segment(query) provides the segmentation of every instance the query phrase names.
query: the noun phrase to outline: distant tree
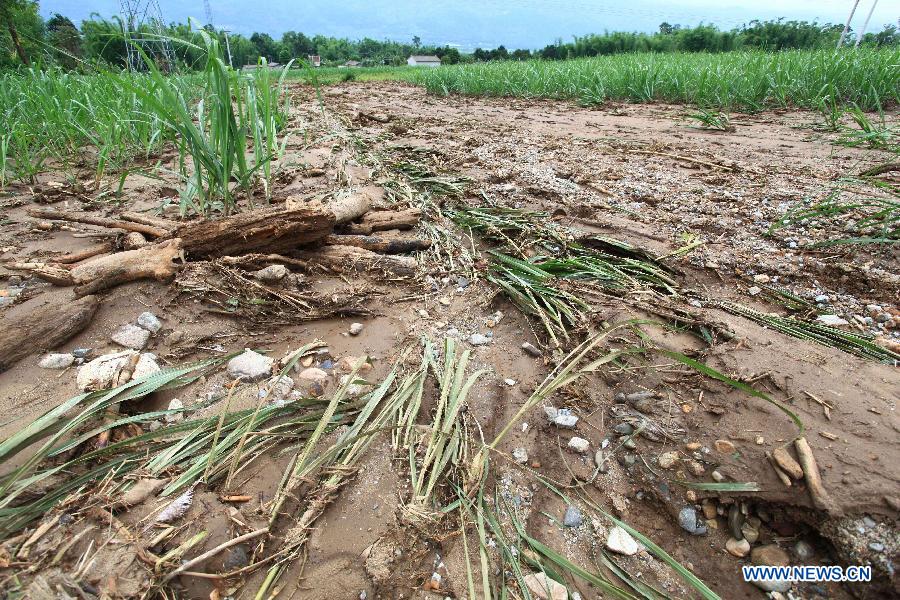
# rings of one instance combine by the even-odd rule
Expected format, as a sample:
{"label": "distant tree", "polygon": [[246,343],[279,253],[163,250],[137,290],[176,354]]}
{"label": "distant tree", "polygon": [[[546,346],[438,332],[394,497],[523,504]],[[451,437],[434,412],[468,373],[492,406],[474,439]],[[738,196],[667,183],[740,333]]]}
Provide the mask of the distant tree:
{"label": "distant tree", "polygon": [[279,47],[272,37],[266,33],[258,33],[256,32],[251,35],[250,40],[256,47],[259,56],[264,57],[270,62],[275,61],[279,58]]}
{"label": "distant tree", "polygon": [[662,35],[670,35],[676,31],[677,26],[672,25],[667,22],[664,22],[659,25],[659,33]]}
{"label": "distant tree", "polygon": [[900,45],[900,31],[895,25],[886,25],[883,30],[875,34],[866,34],[864,37],[864,41],[871,35],[872,37],[872,41],[877,46],[881,46]]}
{"label": "distant tree", "polygon": [[[15,52],[22,64],[27,66],[31,64],[26,48],[20,36],[20,31],[42,34],[42,22],[38,14],[38,6],[37,2],[26,0],[0,0],[0,23],[6,29]],[[33,30],[37,24],[37,31]],[[42,36],[38,34],[37,39]]]}
{"label": "distant tree", "polygon": [[531,57],[531,51],[528,49],[516,49],[511,53],[511,57],[516,60],[522,61],[523,60],[529,60]]}
{"label": "distant tree", "polygon": [[417,49],[419,49],[421,45],[421,38],[418,36],[414,36],[412,39],[413,46]]}
{"label": "distant tree", "polygon": [[437,55],[441,58],[443,64],[457,64],[461,61],[461,56],[458,49],[447,46],[437,51]]}
{"label": "distant tree", "polygon": [[56,12],[46,23],[48,42],[54,49],[54,57],[59,63],[68,68],[74,68],[82,54],[80,33],[72,21]]}
{"label": "distant tree", "polygon": [[481,48],[476,48],[473,53],[474,60],[481,62],[489,60],[489,54]]}
{"label": "distant tree", "polygon": [[498,60],[505,60],[509,58],[509,54],[507,50],[504,45],[500,45],[493,53],[493,59]]}

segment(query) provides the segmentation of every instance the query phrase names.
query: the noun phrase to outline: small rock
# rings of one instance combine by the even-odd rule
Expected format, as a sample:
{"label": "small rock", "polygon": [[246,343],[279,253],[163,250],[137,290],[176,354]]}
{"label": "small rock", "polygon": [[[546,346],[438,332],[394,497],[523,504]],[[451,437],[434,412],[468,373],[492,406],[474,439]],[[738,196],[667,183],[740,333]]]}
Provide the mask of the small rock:
{"label": "small rock", "polygon": [[118,345],[136,350],[140,350],[144,348],[149,340],[151,333],[147,330],[132,324],[127,324],[122,326],[111,336],[111,340]]}
{"label": "small rock", "polygon": [[[346,373],[351,373],[355,369],[357,369],[357,373],[362,374],[372,370],[372,366],[366,359],[366,357],[344,356],[335,364],[338,371]],[[322,367],[324,369],[327,361],[322,363]]]}
{"label": "small rock", "polygon": [[567,600],[568,596],[568,592],[565,586],[558,582],[552,579],[542,572],[525,576],[523,580],[527,588],[536,599],[541,600]]}
{"label": "small rock", "polygon": [[771,279],[768,275],[764,274],[757,274],[759,275],[755,275],[753,279],[755,283],[761,284],[765,284],[769,283]]}
{"label": "small rock", "polygon": [[476,346],[480,346],[487,345],[491,343],[491,338],[486,336],[479,333],[475,333],[470,336],[468,341],[471,345]]}
{"label": "small rock", "polygon": [[876,521],[869,516],[865,515],[862,520],[863,520],[864,525],[868,528],[873,528],[877,525]]}
{"label": "small rock", "polygon": [[706,519],[715,519],[717,515],[717,508],[715,502],[711,500],[704,500],[701,507],[703,512]]}
{"label": "small rock", "polygon": [[359,335],[363,331],[364,325],[361,323],[356,322],[351,324],[349,331],[350,335],[355,336]]}
{"label": "small rock", "polygon": [[298,379],[312,381],[320,384],[324,386],[330,378],[327,372],[318,368],[312,367],[305,369],[298,374]]}
{"label": "small rock", "polygon": [[557,416],[559,412],[555,407],[551,406],[544,406],[543,408],[546,416],[548,420],[552,422]]}
{"label": "small rock", "polygon": [[598,449],[595,453],[595,458],[594,456],[595,464],[601,473],[605,473],[608,468],[608,463],[602,449]]}
{"label": "small rock", "polygon": [[666,469],[672,469],[679,460],[679,456],[677,452],[672,451],[661,454],[658,458],[658,463],[661,468]]}
{"label": "small rock", "polygon": [[787,553],[775,544],[766,544],[768,545],[759,546],[753,549],[751,553],[751,561],[754,565],[763,566],[790,566],[790,558]]}
{"label": "small rock", "polygon": [[533,357],[538,357],[542,356],[541,350],[536,347],[532,344],[528,342],[524,342],[521,346],[522,350],[527,354]]}
{"label": "small rock", "polygon": [[727,551],[731,554],[739,558],[745,557],[750,551],[751,547],[750,543],[745,539],[738,540],[734,538],[729,538],[726,542],[725,546]]}
{"label": "small rock", "polygon": [[[357,398],[366,393],[368,384],[357,377],[354,378],[353,383],[350,382],[350,375],[343,375],[340,379],[340,385],[342,386],[346,385],[346,395],[350,398]],[[362,383],[355,383],[357,382],[364,382]]]}
{"label": "small rock", "polygon": [[253,276],[258,280],[269,283],[275,283],[285,278],[290,272],[286,266],[279,264],[275,264],[256,271]]}
{"label": "small rock", "polygon": [[619,423],[614,426],[613,431],[618,434],[623,435],[630,435],[635,431],[632,425],[628,423]]}
{"label": "small rock", "polygon": [[819,294],[821,295],[817,295],[814,299],[815,302],[821,304],[828,304],[830,300],[829,296],[825,294]]}
{"label": "small rock", "polygon": [[752,296],[756,296],[762,292],[761,288],[757,286],[751,286],[748,290],[748,294]]}
{"label": "small rock", "polygon": [[779,580],[759,580],[751,582],[764,591],[772,593],[772,592],[785,593],[789,591],[792,585],[792,582]]}
{"label": "small rock", "polygon": [[589,441],[583,438],[575,436],[571,438],[568,443],[568,448],[576,453],[583,454],[587,452],[590,446]]}
{"label": "small rock", "polygon": [[693,535],[705,535],[708,530],[707,525],[698,516],[695,508],[691,506],[685,506],[679,513],[679,523],[682,528]]}
{"label": "small rock", "polygon": [[724,481],[725,480],[725,476],[719,471],[716,470],[712,471],[711,476],[714,481],[719,483]]}
{"label": "small rock", "polygon": [[801,564],[804,564],[813,558],[815,552],[813,546],[805,540],[798,540],[794,547],[794,552]]}
{"label": "small rock", "polygon": [[509,378],[505,378],[507,379],[504,379],[504,383],[508,386],[514,386],[518,383],[513,379]]}
{"label": "small rock", "polygon": [[757,542],[760,536],[759,529],[748,522],[745,522],[741,527],[741,531],[744,539],[749,543],[752,544]]}
{"label": "small rock", "polygon": [[569,505],[566,510],[563,519],[563,526],[570,528],[574,528],[580,526],[583,521],[582,513],[578,507],[573,505]]}
{"label": "small rock", "polygon": [[571,411],[567,409],[560,409],[550,422],[558,427],[569,429],[575,428],[579,419],[579,417],[571,413]]}
{"label": "small rock", "polygon": [[625,530],[619,526],[614,526],[609,533],[606,542],[606,548],[616,553],[631,556],[635,554],[639,551],[639,546],[632,536]]}
{"label": "small rock", "polygon": [[689,460],[684,461],[684,465],[691,474],[698,477],[703,475],[705,473],[705,469],[703,465],[699,462],[690,458]]}
{"label": "small rock", "polygon": [[88,348],[77,348],[72,351],[72,354],[75,358],[82,359],[88,358],[92,352],[92,349]]}
{"label": "small rock", "polygon": [[868,544],[868,548],[873,551],[879,553],[884,551],[885,549],[885,545],[879,542],[871,542]]}
{"label": "small rock", "polygon": [[271,402],[276,402],[285,400],[293,389],[295,384],[294,380],[287,376],[276,375],[267,380],[260,391],[260,398],[267,398]]}
{"label": "small rock", "polygon": [[743,539],[743,534],[742,529],[745,522],[744,516],[737,504],[733,504],[729,507],[728,520],[729,529],[733,537],[737,539]]}
{"label": "small rock", "polygon": [[39,367],[46,369],[63,369],[71,366],[74,362],[76,357],[72,354],[62,353],[51,353],[42,358],[39,363]]}
{"label": "small rock", "polygon": [[80,391],[90,391],[107,389],[113,386],[113,381],[130,360],[137,353],[131,350],[103,355],[79,367],[76,378],[76,384]]}
{"label": "small rock", "polygon": [[238,545],[229,549],[226,554],[223,564],[225,571],[237,570],[246,566],[250,563],[250,558],[246,549],[243,545]]}
{"label": "small rock", "polygon": [[841,326],[850,324],[846,320],[836,315],[832,314],[825,314],[823,315],[819,315],[816,319],[816,321],[826,325],[834,327]]}
{"label": "small rock", "polygon": [[137,325],[142,328],[154,334],[159,332],[162,327],[161,321],[151,312],[145,312],[140,314],[137,320]]}
{"label": "small rock", "polygon": [[512,456],[515,461],[520,464],[525,464],[529,461],[527,450],[521,447],[519,448],[515,448],[512,453]]}
{"label": "small rock", "polygon": [[465,277],[461,276],[457,278],[457,284],[458,288],[463,289],[467,288],[470,284],[470,280]]}
{"label": "small rock", "polygon": [[156,355],[149,353],[143,353],[140,356],[135,366],[132,376],[132,380],[136,380],[151,375],[160,371],[161,369],[158,364]]}
{"label": "small rock", "polygon": [[274,361],[273,359],[248,349],[246,349],[243,353],[231,359],[227,365],[227,372],[231,378],[249,382],[258,381],[270,375]]}
{"label": "small rock", "polygon": [[[168,411],[182,411],[184,408],[183,402],[177,398],[173,398],[168,405]],[[176,412],[178,413],[167,414],[164,416],[164,420],[169,423],[174,423],[183,419],[184,417],[183,412]]]}
{"label": "small rock", "polygon": [[735,446],[732,442],[723,439],[719,439],[714,442],[714,446],[717,451],[724,454],[731,454],[735,452]]}
{"label": "small rock", "polygon": [[632,450],[636,449],[636,443],[632,437],[624,437],[620,439],[623,447]]}

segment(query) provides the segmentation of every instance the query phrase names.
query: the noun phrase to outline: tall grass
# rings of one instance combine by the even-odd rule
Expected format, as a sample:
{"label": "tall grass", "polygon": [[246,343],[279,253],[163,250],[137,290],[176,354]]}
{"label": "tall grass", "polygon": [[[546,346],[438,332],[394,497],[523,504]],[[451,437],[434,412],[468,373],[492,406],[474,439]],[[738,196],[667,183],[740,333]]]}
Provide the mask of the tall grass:
{"label": "tall grass", "polygon": [[745,51],[714,54],[696,53],[666,54],[638,53],[554,62],[541,61],[480,63],[419,70],[402,74],[411,81],[425,86],[430,93],[575,99],[587,104],[597,104],[609,100],[647,102],[651,101],[684,102],[703,106],[757,110],[769,106],[819,109],[827,97],[845,103],[854,102],[865,111],[900,102],[900,48],[837,50],[801,50],[772,53]]}

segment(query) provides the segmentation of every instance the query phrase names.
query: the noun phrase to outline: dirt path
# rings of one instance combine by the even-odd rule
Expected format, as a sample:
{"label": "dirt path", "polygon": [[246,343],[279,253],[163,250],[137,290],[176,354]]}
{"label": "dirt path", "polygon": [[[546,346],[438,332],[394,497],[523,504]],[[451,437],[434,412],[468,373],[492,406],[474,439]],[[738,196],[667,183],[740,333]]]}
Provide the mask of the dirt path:
{"label": "dirt path", "polygon": [[[663,257],[699,240],[704,243],[666,261],[688,301],[659,306],[638,295],[594,297],[590,313],[593,324],[662,318],[660,311],[685,310],[696,321],[730,333],[707,342],[681,328],[646,327],[645,336],[661,349],[701,355],[707,365],[768,395],[798,415],[821,470],[823,483],[843,518],[817,511],[803,483],[785,487],[764,456],[797,436],[797,426],[772,404],[665,359],[641,369],[611,368],[582,381],[555,400],[581,417],[574,432],[552,427],[538,407],[499,445],[492,477],[507,498],[526,511],[528,533],[579,564],[593,569],[607,529],[586,512],[583,526],[560,527],[568,503],[537,482],[539,475],[564,486],[583,487],[592,500],[660,544],[725,598],[759,598],[761,590],[740,580],[741,560],[725,551],[735,513],[755,532],[754,548],[777,543],[796,564],[873,563],[880,583],[854,590],[835,584],[798,584],[802,597],[877,596],[896,586],[900,468],[897,449],[900,376],[896,368],[777,332],[723,309],[716,301],[733,301],[767,313],[784,311],[761,289],[779,288],[828,309],[889,345],[900,341],[898,251],[808,250],[809,245],[835,233],[834,224],[815,229],[798,223],[765,235],[788,206],[804,198],[825,199],[836,178],[888,160],[874,152],[831,145],[827,135],[811,129],[815,115],[788,112],[732,117],[736,132],[708,132],[688,127],[681,107],[620,105],[589,109],[562,102],[427,96],[421,89],[397,83],[344,84],[324,90],[326,120],[308,89],[294,87],[296,133],[282,162],[285,178],[275,198],[296,194],[310,197],[349,185],[378,189],[381,205],[392,201],[388,166],[401,148],[426,148],[442,169],[472,179],[463,202],[546,211],[557,225],[619,239]],[[473,367],[492,370],[473,388],[467,413],[483,440],[491,440],[549,371],[555,356],[542,331],[484,279],[483,254],[471,269],[436,264],[432,253],[422,254],[422,277],[390,280],[374,273],[343,277],[311,271],[306,282],[316,293],[364,296],[367,315],[290,324],[210,313],[204,299],[176,284],[134,283],[108,292],[91,326],[61,349],[92,348],[96,356],[116,349],[109,334],[148,309],[164,321],[148,348],[166,365],[245,348],[264,349],[276,357],[316,338],[325,341],[332,357],[369,355],[373,360],[372,382],[385,375],[402,350],[425,334],[435,339],[454,335],[473,351]],[[457,525],[424,532],[404,524],[400,516],[408,485],[404,462],[383,440],[371,447],[357,475],[316,523],[304,569],[294,564],[282,577],[283,597],[324,598],[466,597],[466,571]],[[0,376],[0,417],[4,437],[76,392],[74,373],[41,370],[34,355]],[[2,200],[1,259],[31,260],[89,245],[75,231],[38,229],[25,215],[33,194],[22,187]],[[255,500],[230,509],[209,491],[188,515],[218,531],[198,551],[224,541],[230,517],[258,523],[286,465],[283,455],[261,459],[244,488]],[[645,551],[619,560],[627,571],[677,597],[689,594],[685,584]],[[620,395],[651,391],[640,408],[663,434],[635,437],[635,448],[619,448],[629,427]],[[129,211],[156,206],[174,184],[136,176],[129,179]],[[676,481],[719,482],[757,482],[760,492],[723,494],[679,485]],[[189,404],[228,384],[221,372],[176,393]],[[677,521],[688,507],[707,516],[705,536],[690,535]],[[186,597],[213,597],[209,580],[181,577]],[[606,443],[617,449],[600,474],[595,471],[594,452]],[[591,451],[582,455],[566,450],[573,434],[588,440]],[[163,392],[144,402],[143,409],[164,408],[175,394]],[[46,285],[30,282],[21,294],[26,299],[48,293]],[[257,573],[236,597],[252,598],[263,574]],[[462,248],[482,247],[462,230],[454,230]],[[434,571],[441,574],[439,594],[424,590]],[[491,333],[490,344],[470,347],[470,335]],[[599,592],[583,583],[569,590],[594,599]],[[539,359],[524,352],[523,341],[544,349]],[[250,393],[231,408],[253,407],[256,395]],[[366,325],[359,337],[346,333],[353,320]],[[111,574],[105,571],[91,583],[102,589]],[[511,459],[517,448],[528,452],[523,465]],[[28,309],[20,299],[7,311]]]}

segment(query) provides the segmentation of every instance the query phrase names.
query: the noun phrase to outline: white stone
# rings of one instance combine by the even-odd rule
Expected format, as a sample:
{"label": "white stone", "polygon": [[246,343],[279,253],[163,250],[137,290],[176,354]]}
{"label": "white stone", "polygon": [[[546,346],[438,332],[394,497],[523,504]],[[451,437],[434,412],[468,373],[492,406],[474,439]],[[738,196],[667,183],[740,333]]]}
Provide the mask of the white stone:
{"label": "white stone", "polygon": [[111,388],[113,384],[113,380],[136,352],[131,350],[103,355],[81,366],[78,371],[76,378],[76,384],[80,391],[92,391]]}
{"label": "white stone", "polygon": [[140,350],[144,348],[149,340],[151,333],[147,330],[132,324],[126,324],[121,327],[111,336],[111,340],[118,345],[136,350]]}
{"label": "white stone", "polygon": [[[173,411],[180,411],[184,409],[184,405],[182,401],[177,398],[173,398],[170,402],[168,406],[168,410]],[[164,420],[169,423],[174,423],[183,419],[185,415],[181,412],[171,414],[167,414],[164,416]]]}
{"label": "white stone", "polygon": [[63,369],[69,367],[74,363],[75,359],[74,355],[66,353],[51,353],[42,358],[39,363],[39,367],[47,369]]}
{"label": "white stone", "polygon": [[355,336],[359,335],[363,331],[364,325],[361,323],[356,322],[351,324],[349,331],[350,335]]}
{"label": "white stone", "polygon": [[469,338],[469,343],[474,346],[479,346],[486,345],[490,344],[492,340],[488,337],[479,333],[474,333]]}
{"label": "white stone", "polygon": [[248,349],[246,349],[243,353],[231,359],[227,365],[227,370],[230,377],[234,379],[239,379],[243,381],[258,381],[268,376],[271,372],[274,361],[273,359]]}
{"label": "white stone", "polygon": [[505,378],[507,379],[504,379],[504,383],[508,386],[512,386],[516,385],[517,382],[513,379],[509,378]]}
{"label": "white stone", "polygon": [[765,284],[770,282],[770,278],[768,275],[764,274],[759,274],[754,276],[754,282],[757,283],[761,284]]}
{"label": "white stone", "polygon": [[590,446],[589,441],[583,438],[575,436],[570,439],[568,443],[568,448],[576,453],[583,454],[587,452]]}
{"label": "white stone", "polygon": [[298,378],[312,381],[325,385],[330,377],[327,372],[321,369],[313,367],[302,370],[298,376]]}
{"label": "white stone", "polygon": [[254,273],[254,277],[259,280],[265,282],[275,282],[279,281],[285,277],[290,273],[289,269],[285,266],[280,264],[274,264],[259,270]]}
{"label": "white stone", "polygon": [[[554,416],[550,419],[552,423],[558,427],[571,429],[575,427],[579,419],[577,416],[572,414],[570,410],[566,409],[559,409]],[[548,411],[548,417],[550,416]]]}
{"label": "white stone", "polygon": [[526,464],[529,458],[526,448],[515,448],[512,453],[512,456],[515,461],[520,464]]}
{"label": "white stone", "polygon": [[136,380],[160,371],[161,369],[158,364],[156,355],[149,353],[142,353],[137,362],[132,376],[132,380]]}
{"label": "white stone", "polygon": [[261,398],[266,398],[271,402],[283,400],[290,394],[293,389],[295,384],[294,380],[287,376],[283,376],[275,375],[267,380],[261,387],[259,394]]}
{"label": "white stone", "polygon": [[617,553],[629,556],[636,554],[639,550],[638,544],[628,532],[619,526],[614,526],[609,532],[606,542],[606,548]]}
{"label": "white stone", "polygon": [[749,295],[754,296],[759,295],[762,291],[761,287],[756,286],[751,286],[748,290]]}
{"label": "white stone", "polygon": [[145,312],[138,316],[137,323],[138,326],[154,334],[160,331],[162,324],[158,318],[153,313]]}
{"label": "white stone", "polygon": [[568,596],[567,588],[549,577],[543,572],[531,574],[524,578],[524,583],[533,596],[540,600],[567,600]]}
{"label": "white stone", "polygon": [[848,325],[848,321],[836,315],[832,314],[824,314],[818,316],[816,320],[821,323],[830,326],[834,327],[839,326]]}
{"label": "white stone", "polygon": [[665,469],[669,469],[673,467],[679,460],[679,456],[677,452],[672,451],[661,454],[658,458],[658,463],[661,468]]}
{"label": "white stone", "polygon": [[[343,375],[340,379],[340,385],[342,386],[347,385],[346,391],[346,395],[351,398],[357,398],[366,393],[368,384],[357,376],[353,378],[353,383],[350,383],[350,375]],[[363,383],[356,383],[361,382]]]}

